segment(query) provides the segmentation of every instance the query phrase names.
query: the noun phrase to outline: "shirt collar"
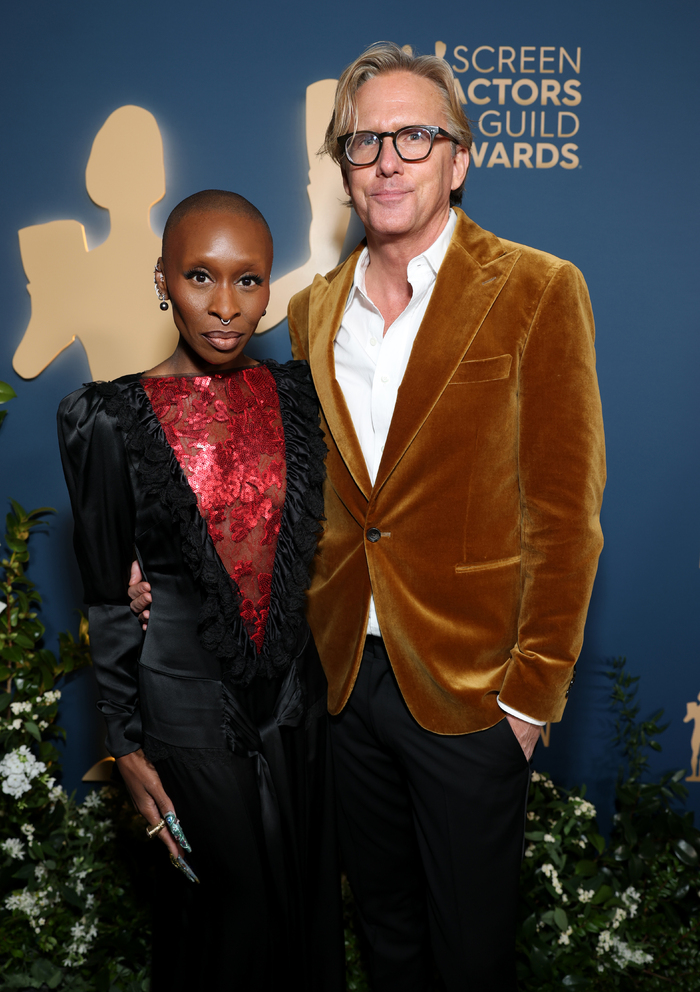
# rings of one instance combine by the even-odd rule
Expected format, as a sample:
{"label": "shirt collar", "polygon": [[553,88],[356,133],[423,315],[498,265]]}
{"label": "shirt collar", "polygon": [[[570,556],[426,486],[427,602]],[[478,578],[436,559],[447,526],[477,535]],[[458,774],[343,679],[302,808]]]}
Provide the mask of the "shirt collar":
{"label": "shirt collar", "polygon": [[[426,260],[433,274],[432,279],[434,280],[447,251],[457,222],[457,216],[454,210],[450,208],[448,220],[443,230],[434,243],[420,255],[410,260],[408,267],[409,282],[414,282],[411,278],[411,273],[415,263],[422,259]],[[353,282],[346,305],[346,311],[357,291],[366,297],[365,277],[369,262],[369,253],[366,246],[361,253],[356,264]]]}

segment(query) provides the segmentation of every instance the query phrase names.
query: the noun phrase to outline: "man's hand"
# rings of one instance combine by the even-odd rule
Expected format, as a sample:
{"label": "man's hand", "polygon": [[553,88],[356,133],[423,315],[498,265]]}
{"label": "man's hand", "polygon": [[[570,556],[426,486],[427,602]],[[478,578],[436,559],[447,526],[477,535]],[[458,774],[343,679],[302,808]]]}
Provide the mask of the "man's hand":
{"label": "man's hand", "polygon": [[506,717],[528,761],[530,760],[540,736],[541,727],[533,724],[506,713]]}
{"label": "man's hand", "polygon": [[151,589],[150,583],[144,581],[138,562],[134,560],[131,567],[128,590],[129,597],[132,601],[130,607],[133,613],[138,616],[142,623],[143,630],[147,630],[147,625],[150,614],[148,607],[152,602]]}

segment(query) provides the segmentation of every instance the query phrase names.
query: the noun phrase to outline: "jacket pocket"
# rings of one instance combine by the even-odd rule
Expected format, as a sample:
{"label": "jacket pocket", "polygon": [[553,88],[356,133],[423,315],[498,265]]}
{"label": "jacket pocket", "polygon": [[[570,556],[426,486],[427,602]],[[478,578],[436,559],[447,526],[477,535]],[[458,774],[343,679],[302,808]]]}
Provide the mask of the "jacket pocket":
{"label": "jacket pocket", "polygon": [[455,565],[455,573],[474,572],[499,568],[520,563],[521,559],[521,555],[517,555],[509,558],[484,562],[474,563],[460,563]]}
{"label": "jacket pocket", "polygon": [[478,360],[470,360],[461,362],[448,384],[471,383],[508,378],[512,362],[512,356],[507,354],[491,358]]}

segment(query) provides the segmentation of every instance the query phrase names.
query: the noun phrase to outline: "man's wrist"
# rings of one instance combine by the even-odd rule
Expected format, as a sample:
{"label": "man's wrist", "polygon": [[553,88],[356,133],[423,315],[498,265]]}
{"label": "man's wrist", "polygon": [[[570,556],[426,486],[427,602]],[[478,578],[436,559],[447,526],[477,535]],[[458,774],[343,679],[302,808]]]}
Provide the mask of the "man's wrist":
{"label": "man's wrist", "polygon": [[497,697],[497,701],[500,708],[506,713],[532,725],[541,727],[545,725],[546,721],[537,720],[509,706],[501,701],[500,697]]}

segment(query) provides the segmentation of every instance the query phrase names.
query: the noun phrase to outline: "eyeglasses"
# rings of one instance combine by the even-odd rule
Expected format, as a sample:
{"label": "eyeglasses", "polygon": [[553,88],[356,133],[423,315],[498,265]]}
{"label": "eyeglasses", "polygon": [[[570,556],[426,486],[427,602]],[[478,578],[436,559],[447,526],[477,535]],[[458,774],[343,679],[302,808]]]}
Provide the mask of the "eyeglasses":
{"label": "eyeglasses", "polygon": [[431,153],[435,137],[440,135],[459,145],[459,141],[442,128],[432,125],[413,125],[402,128],[398,131],[377,133],[372,131],[360,131],[338,137],[337,141],[350,164],[361,166],[373,164],[379,157],[384,137],[392,138],[395,150],[402,161],[415,162],[426,159]]}

